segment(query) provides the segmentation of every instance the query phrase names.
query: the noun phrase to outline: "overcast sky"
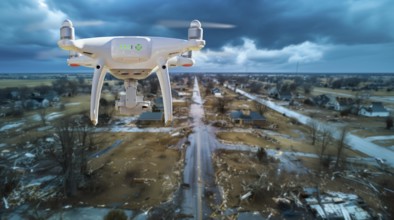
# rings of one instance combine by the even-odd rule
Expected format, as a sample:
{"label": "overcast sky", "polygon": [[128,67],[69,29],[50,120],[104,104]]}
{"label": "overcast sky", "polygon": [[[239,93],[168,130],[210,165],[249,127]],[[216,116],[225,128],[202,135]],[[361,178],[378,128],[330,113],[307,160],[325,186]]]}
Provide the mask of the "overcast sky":
{"label": "overcast sky", "polygon": [[83,67],[77,68],[68,67],[66,63],[67,52],[58,49],[59,29],[63,20],[67,18],[73,21],[77,38],[108,36],[144,35],[183,38],[187,38],[187,28],[170,28],[160,25],[163,20],[188,20],[198,19],[203,22],[213,22],[235,25],[230,29],[204,29],[204,35],[207,45],[201,52],[195,54],[197,64],[186,71],[222,71],[295,72],[298,63],[299,72],[394,72],[394,0],[216,0],[185,0],[173,1],[151,0],[3,0],[0,3],[0,73],[13,72],[55,72],[92,71]]}

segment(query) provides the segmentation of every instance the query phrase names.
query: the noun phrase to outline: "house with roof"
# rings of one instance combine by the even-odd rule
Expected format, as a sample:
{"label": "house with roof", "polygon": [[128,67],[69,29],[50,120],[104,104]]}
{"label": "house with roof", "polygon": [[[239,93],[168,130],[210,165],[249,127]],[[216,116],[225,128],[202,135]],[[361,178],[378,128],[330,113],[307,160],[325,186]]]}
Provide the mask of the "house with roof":
{"label": "house with roof", "polygon": [[368,107],[361,107],[359,114],[360,115],[368,117],[386,117],[390,116],[390,112],[385,108],[381,102],[372,102],[372,104]]}
{"label": "house with roof", "polygon": [[268,90],[268,93],[269,97],[277,99],[278,97],[279,99],[279,92],[276,86],[273,87]]}
{"label": "house with roof", "polygon": [[60,98],[57,92],[53,90],[50,90],[50,91],[46,93],[43,97],[49,101],[50,103],[51,104],[56,103],[60,101]]}
{"label": "house with roof", "polygon": [[174,98],[183,98],[188,96],[192,96],[191,95],[189,92],[179,91],[174,89],[170,90],[172,91],[172,94]]}
{"label": "house with roof", "polygon": [[40,108],[47,108],[49,105],[49,101],[47,99],[43,98],[36,97],[38,98],[32,98],[24,101],[23,103],[23,107],[26,109],[30,110],[34,110]]}
{"label": "house with roof", "polygon": [[217,97],[221,97],[222,95],[221,90],[218,88],[213,88],[212,90],[211,88],[211,93],[215,96]]}
{"label": "house with roof", "polygon": [[338,97],[337,96],[336,101],[334,108],[337,111],[342,111],[351,109],[354,105],[355,103],[353,99],[351,98],[342,97]]}
{"label": "house with roof", "polygon": [[338,103],[337,99],[333,96],[328,94],[321,94],[323,95],[315,96],[313,99],[313,103],[314,103],[318,106],[323,107],[329,109],[335,109],[335,108],[338,104]]}
{"label": "house with roof", "polygon": [[179,91],[187,91],[188,87],[187,85],[183,83],[181,84],[178,83],[174,85],[173,84],[172,89]]}
{"label": "house with roof", "polygon": [[277,88],[278,87],[273,87],[268,90],[268,96],[272,98],[284,101],[291,101],[293,97],[292,93],[290,91],[286,90],[279,91]]}
{"label": "house with roof", "polygon": [[176,98],[180,98],[181,97],[179,92],[177,90],[173,89],[171,89],[171,92],[172,96]]}
{"label": "house with roof", "polygon": [[21,99],[21,95],[20,91],[14,90],[10,92],[8,96],[10,99],[15,100],[19,100]]}
{"label": "house with roof", "polygon": [[245,105],[243,108],[237,111],[234,111],[230,113],[230,118],[233,123],[241,125],[245,125],[262,126],[264,125],[266,121],[265,117],[258,113],[259,112],[250,111],[249,107],[245,107]]}
{"label": "house with roof", "polygon": [[280,93],[279,91],[279,94],[278,98],[283,101],[291,101],[292,99],[292,93],[289,91],[281,91]]}
{"label": "house with roof", "polygon": [[164,116],[163,112],[143,112],[139,117],[137,121],[137,125],[162,125],[164,121]]}

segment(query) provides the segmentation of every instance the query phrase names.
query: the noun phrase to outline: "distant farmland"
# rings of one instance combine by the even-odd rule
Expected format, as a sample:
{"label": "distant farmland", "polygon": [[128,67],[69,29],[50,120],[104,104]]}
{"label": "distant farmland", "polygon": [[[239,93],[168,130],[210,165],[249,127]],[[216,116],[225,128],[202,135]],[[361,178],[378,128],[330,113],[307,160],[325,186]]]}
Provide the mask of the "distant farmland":
{"label": "distant farmland", "polygon": [[0,89],[6,88],[9,87],[35,87],[43,85],[51,86],[54,79],[1,79],[0,82]]}

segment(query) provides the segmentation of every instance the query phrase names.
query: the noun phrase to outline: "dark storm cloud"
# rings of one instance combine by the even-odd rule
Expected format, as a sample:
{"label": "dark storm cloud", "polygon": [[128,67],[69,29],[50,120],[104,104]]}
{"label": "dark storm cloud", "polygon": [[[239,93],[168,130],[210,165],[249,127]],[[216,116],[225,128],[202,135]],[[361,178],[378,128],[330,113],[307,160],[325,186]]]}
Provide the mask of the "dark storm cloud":
{"label": "dark storm cloud", "polygon": [[[351,45],[382,44],[394,42],[394,17],[392,13],[394,9],[394,1],[388,0],[363,0],[331,1],[301,0],[232,0],[170,1],[148,0],[135,1],[125,0],[20,0],[6,0],[0,2],[0,60],[21,60],[32,59],[47,60],[53,57],[59,57],[61,53],[55,50],[58,37],[58,30],[64,18],[68,18],[75,22],[77,36],[82,38],[89,37],[119,35],[144,35],[186,38],[187,34],[187,28],[168,28],[155,25],[161,20],[189,20],[198,19],[202,21],[232,24],[237,28],[229,29],[204,29],[204,37],[207,42],[206,51],[210,50],[221,51],[225,47],[236,47],[245,46],[245,39],[250,39],[257,48],[252,50],[263,55],[260,57],[246,56],[253,62],[264,61],[270,64],[285,61],[298,60],[297,56],[292,55],[291,45],[299,45],[296,53],[301,53],[305,42],[310,42],[313,48],[323,48],[318,45],[327,45],[334,48],[338,45]],[[271,52],[258,50],[271,50],[287,56],[274,56],[277,60],[268,62],[269,57],[264,57]],[[313,50],[309,55],[323,59],[325,54],[320,54]],[[348,53],[341,50],[343,56],[350,56],[357,51],[357,47]],[[229,61],[224,58],[215,58],[218,64]],[[335,50],[331,50],[327,58],[336,57]],[[91,25],[83,25],[77,26],[78,22],[87,22]]]}
{"label": "dark storm cloud", "polygon": [[[186,20],[199,19],[203,21],[210,21],[233,24],[238,26],[234,29],[219,30],[205,29],[205,37],[211,48],[218,48],[230,42],[234,44],[240,43],[241,37],[247,37],[255,40],[258,46],[268,48],[280,48],[290,44],[297,44],[306,41],[327,41],[338,44],[350,44],[387,42],[392,40],[393,36],[390,31],[394,30],[391,21],[393,21],[390,10],[394,10],[394,1],[321,1],[309,0],[291,1],[251,0],[245,1],[235,0],[221,1],[215,0],[193,1],[155,1],[151,0],[137,1],[83,1],[77,0],[67,1],[52,0],[48,1],[49,7],[64,11],[71,19],[86,20],[102,20],[108,22],[108,27],[85,28],[77,31],[81,37],[103,35],[117,35],[136,34],[141,35],[152,34],[161,35],[160,30],[151,27],[160,19],[175,19]],[[171,29],[165,34],[170,34],[175,37],[183,37],[187,34],[185,29]]]}

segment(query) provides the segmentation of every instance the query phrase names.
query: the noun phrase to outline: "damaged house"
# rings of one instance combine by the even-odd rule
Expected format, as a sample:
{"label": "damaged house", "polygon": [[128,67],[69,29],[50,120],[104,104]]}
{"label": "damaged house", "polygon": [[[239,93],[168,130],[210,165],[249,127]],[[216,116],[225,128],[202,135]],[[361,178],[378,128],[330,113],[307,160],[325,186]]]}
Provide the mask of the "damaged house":
{"label": "damaged house", "polygon": [[257,112],[250,111],[249,107],[244,106],[241,110],[231,112],[230,114],[230,118],[233,123],[241,125],[264,126],[262,125],[264,125],[266,121],[265,117],[260,114]]}

